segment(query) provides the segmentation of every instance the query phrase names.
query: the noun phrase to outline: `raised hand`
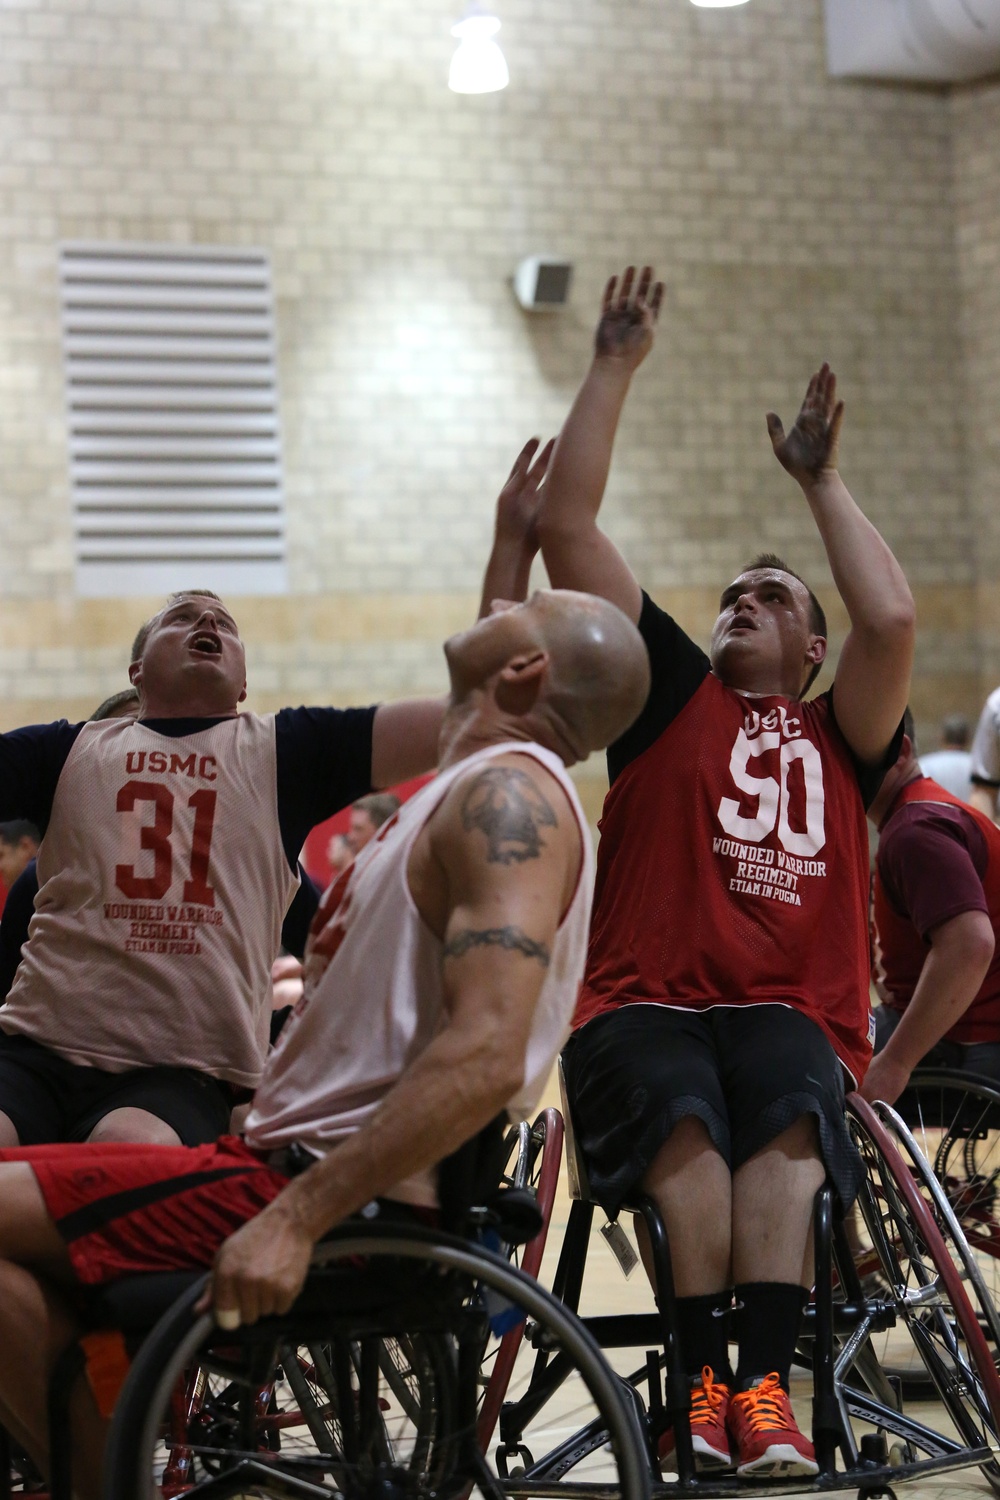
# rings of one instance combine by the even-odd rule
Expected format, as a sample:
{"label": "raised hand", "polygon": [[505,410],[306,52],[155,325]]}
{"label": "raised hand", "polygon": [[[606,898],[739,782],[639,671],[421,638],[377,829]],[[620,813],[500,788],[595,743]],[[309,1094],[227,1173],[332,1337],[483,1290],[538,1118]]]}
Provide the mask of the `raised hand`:
{"label": "raised hand", "polygon": [[537,551],[536,523],[541,501],[539,490],[548,468],[555,442],[552,438],[539,452],[540,440],[532,437],[525,445],[518,456],[498,498],[496,512],[496,535],[506,540],[530,542]]}
{"label": "raised hand", "polygon": [[618,361],[630,372],[637,368],[651,348],[664,290],[662,282],[653,283],[653,270],[648,266],[643,268],[635,285],[635,266],[626,268],[619,287],[618,277],[612,277],[605,288],[601,317],[595,334],[595,352],[598,358]]}
{"label": "raised hand", "polygon": [[844,402],[836,400],[836,377],[825,362],[821,368],[810,380],[802,406],[792,430],[786,435],[779,417],[773,411],[767,414],[766,421],[775,455],[786,470],[802,485],[816,483],[824,474],[836,471],[839,434],[844,410]]}

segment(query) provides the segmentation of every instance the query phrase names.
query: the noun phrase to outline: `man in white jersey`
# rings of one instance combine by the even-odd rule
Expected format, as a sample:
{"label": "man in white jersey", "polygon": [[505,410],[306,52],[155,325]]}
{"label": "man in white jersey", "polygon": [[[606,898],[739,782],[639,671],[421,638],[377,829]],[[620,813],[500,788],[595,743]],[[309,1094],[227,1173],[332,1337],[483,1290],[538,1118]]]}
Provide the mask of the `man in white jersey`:
{"label": "man in white jersey", "polygon": [[365,709],[288,709],[267,716],[238,712],[247,690],[244,648],[232,613],[206,590],[174,596],[138,635],[129,674],[141,700],[138,719],[36,726],[0,736],[0,816],[28,816],[44,831],[37,867],[40,891],[20,969],[0,1014],[0,1145],[71,1139],[202,1141],[220,1134],[235,1099],[248,1096],[258,1080],[268,1043],[270,965],[278,949],[282,919],[298,885],[297,854],[310,827],[363,794],[432,767],[443,706],[439,700],[419,700]]}
{"label": "man in white jersey", "polygon": [[[441,733],[441,772],[391,819],[324,897],[306,952],[306,994],[265,1068],[243,1142],[232,1137],[201,1147],[79,1145],[52,1151],[3,1152],[0,1173],[0,1419],[39,1463],[44,1460],[45,1372],[79,1328],[62,1286],[105,1282],[132,1271],[214,1266],[206,1301],[226,1329],[290,1307],[304,1280],[313,1245],[330,1228],[378,1195],[429,1208],[437,1203],[434,1167],[506,1108],[517,1118],[533,1109],[569,1024],[585,958],[593,861],[584,818],[565,768],[613,739],[636,717],[649,691],[648,659],[636,629],[615,606],[589,596],[547,591],[518,606],[505,604],[445,645],[452,690]],[[88,1389],[80,1388],[76,1439],[84,1494],[95,1494],[102,1428]],[[291,1147],[313,1165],[292,1177]]]}
{"label": "man in white jersey", "polygon": [[[0,736],[0,818],[29,817],[44,832],[37,868],[40,889],[20,967],[0,1014],[0,1147],[85,1139],[193,1144],[213,1140],[227,1128],[232,1105],[250,1097],[267,1051],[271,1013],[270,973],[284,916],[299,883],[297,856],[309,829],[365,794],[428,771],[435,763],[444,700],[418,699],[366,709],[294,708],[263,716],[237,712],[246,695],[246,656],[233,615],[209,590],[176,594],[137,634],[129,675],[141,698],[137,721],[33,726]],[[521,453],[502,492],[500,508],[518,523],[496,542],[486,571],[497,595],[519,585],[520,546],[546,465],[532,441]]]}

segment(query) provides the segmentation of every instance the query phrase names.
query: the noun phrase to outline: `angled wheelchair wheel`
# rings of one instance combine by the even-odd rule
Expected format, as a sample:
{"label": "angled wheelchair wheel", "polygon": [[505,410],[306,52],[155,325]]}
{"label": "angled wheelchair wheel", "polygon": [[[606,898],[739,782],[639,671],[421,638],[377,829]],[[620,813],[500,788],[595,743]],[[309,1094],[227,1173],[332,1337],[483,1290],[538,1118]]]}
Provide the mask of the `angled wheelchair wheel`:
{"label": "angled wheelchair wheel", "polygon": [[1000,1303],[1000,1088],[988,1079],[955,1071],[918,1069],[894,1110],[909,1129],[916,1147],[932,1168],[977,1263],[979,1273],[994,1305]]}
{"label": "angled wheelchair wheel", "polygon": [[[443,1500],[479,1490],[493,1500],[506,1495],[576,1494],[591,1497],[593,1483],[611,1486],[627,1500],[647,1500],[650,1471],[632,1408],[593,1342],[579,1323],[523,1273],[458,1239],[381,1225],[359,1232],[354,1226],[323,1242],[303,1294],[289,1315],[224,1335],[209,1319],[192,1317],[197,1288],[174,1305],[142,1347],[120,1399],[108,1443],[106,1500],[163,1500],[169,1495],[224,1497],[341,1496],[346,1500]],[[515,1456],[485,1460],[476,1438],[479,1365],[484,1342],[485,1294],[520,1306],[534,1333],[573,1367],[573,1385],[587,1392],[587,1422],[602,1438],[583,1458],[568,1453],[550,1415],[527,1425]],[[207,1438],[203,1425],[176,1430],[177,1395],[188,1389],[193,1368],[218,1383],[231,1417]],[[174,1458],[182,1451],[188,1472],[180,1480]]]}
{"label": "angled wheelchair wheel", "polygon": [[[524,1247],[500,1243],[498,1253],[529,1275],[537,1278],[541,1267],[561,1166],[563,1143],[563,1119],[555,1108],[546,1108],[530,1127],[526,1121],[510,1128],[506,1137],[506,1158],[501,1175],[501,1185],[529,1191],[534,1197],[542,1222],[541,1230]],[[482,1359],[480,1378],[482,1390],[477,1429],[480,1446],[485,1450],[490,1442],[523,1338],[524,1320],[512,1314],[495,1318]]]}
{"label": "angled wheelchair wheel", "polygon": [[863,1226],[861,1254],[854,1248],[854,1267],[838,1266],[838,1278],[844,1287],[870,1262],[865,1278],[866,1317],[840,1344],[837,1360],[838,1395],[843,1408],[863,1430],[878,1432],[902,1455],[901,1463],[923,1473],[977,1463],[991,1486],[1000,1494],[1000,1470],[995,1459],[1000,1431],[1000,1379],[983,1329],[988,1313],[974,1284],[963,1274],[961,1250],[928,1206],[913,1159],[903,1159],[883,1120],[868,1105],[854,1097],[848,1100],[849,1129],[865,1163],[867,1178],[858,1201]]}

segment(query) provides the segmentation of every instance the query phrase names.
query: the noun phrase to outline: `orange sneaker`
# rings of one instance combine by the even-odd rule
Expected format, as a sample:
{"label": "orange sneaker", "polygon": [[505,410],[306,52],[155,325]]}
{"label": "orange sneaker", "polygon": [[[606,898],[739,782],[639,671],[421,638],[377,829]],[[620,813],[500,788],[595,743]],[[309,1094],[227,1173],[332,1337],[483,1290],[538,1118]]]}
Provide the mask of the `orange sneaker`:
{"label": "orange sneaker", "polygon": [[738,1450],[737,1476],[772,1476],[815,1475],[819,1472],[812,1443],[798,1430],[788,1396],[775,1372],[756,1379],[750,1389],[733,1395],[729,1404],[729,1430]]}
{"label": "orange sneaker", "polygon": [[[704,1366],[700,1377],[693,1378],[691,1386],[690,1422],[695,1469],[699,1472],[710,1472],[733,1468],[734,1460],[731,1453],[726,1421],[730,1400],[729,1386],[715,1380],[711,1367]],[[670,1427],[659,1437],[658,1454],[661,1466],[669,1468],[675,1449],[674,1428]]]}

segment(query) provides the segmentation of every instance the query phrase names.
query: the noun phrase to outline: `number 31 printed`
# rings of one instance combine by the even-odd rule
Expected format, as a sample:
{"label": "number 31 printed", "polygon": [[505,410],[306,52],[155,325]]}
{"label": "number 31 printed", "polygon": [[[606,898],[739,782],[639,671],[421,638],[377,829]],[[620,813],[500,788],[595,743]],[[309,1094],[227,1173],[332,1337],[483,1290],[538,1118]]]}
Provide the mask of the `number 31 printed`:
{"label": "number 31 printed", "polygon": [[[115,875],[117,886],[127,898],[134,900],[159,900],[167,893],[173,881],[173,849],[171,841],[173,822],[174,794],[162,783],[130,781],[119,790],[116,803],[118,812],[132,812],[138,803],[151,802],[156,807],[153,821],[141,827],[140,848],[154,853],[152,876],[138,876],[133,865],[117,864]],[[217,796],[216,790],[201,788],[188,799],[188,806],[195,810],[189,870],[183,889],[182,900],[186,903],[210,907],[215,906],[215,891],[208,883],[209,858]]]}

